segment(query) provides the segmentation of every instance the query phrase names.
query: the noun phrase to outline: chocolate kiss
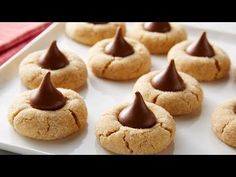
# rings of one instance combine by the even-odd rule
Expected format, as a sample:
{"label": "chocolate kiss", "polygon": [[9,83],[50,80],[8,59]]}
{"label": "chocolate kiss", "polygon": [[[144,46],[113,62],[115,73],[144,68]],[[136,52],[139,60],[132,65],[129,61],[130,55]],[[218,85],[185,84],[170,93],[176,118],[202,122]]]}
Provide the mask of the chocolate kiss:
{"label": "chocolate kiss", "polygon": [[59,69],[64,67],[69,64],[69,62],[63,53],[59,50],[57,46],[56,41],[53,41],[50,47],[45,55],[40,58],[38,64],[43,68],[53,70]]}
{"label": "chocolate kiss", "polygon": [[136,92],[134,102],[129,106],[121,111],[118,117],[119,122],[123,125],[126,126],[134,128],[148,128],[153,127],[156,123],[157,122],[156,117],[152,111],[147,107],[143,99],[141,94],[138,92]]}
{"label": "chocolate kiss", "polygon": [[157,32],[162,33],[169,32],[171,29],[171,27],[169,23],[167,22],[145,22],[144,25],[144,29],[151,32]]}
{"label": "chocolate kiss", "polygon": [[134,50],[132,46],[123,38],[122,31],[121,27],[119,27],[116,32],[116,34],[114,38],[105,48],[105,53],[111,55],[115,57],[125,57],[133,54],[134,52]]}
{"label": "chocolate kiss", "polygon": [[56,110],[62,107],[66,104],[66,99],[61,92],[60,92],[52,85],[50,77],[50,72],[48,72],[43,79],[39,87],[33,94],[30,99],[30,105],[34,108],[44,110]]}
{"label": "chocolate kiss", "polygon": [[185,85],[184,82],[178,73],[175,66],[174,60],[171,60],[167,68],[162,72],[153,77],[151,81],[152,86],[156,89],[163,91],[171,91],[173,92],[178,91],[182,91],[185,89]]}
{"label": "chocolate kiss", "polygon": [[212,57],[216,54],[215,53],[213,48],[208,41],[206,34],[206,32],[203,32],[203,33],[199,39],[190,45],[188,47],[186,50],[187,53],[192,56],[205,57]]}

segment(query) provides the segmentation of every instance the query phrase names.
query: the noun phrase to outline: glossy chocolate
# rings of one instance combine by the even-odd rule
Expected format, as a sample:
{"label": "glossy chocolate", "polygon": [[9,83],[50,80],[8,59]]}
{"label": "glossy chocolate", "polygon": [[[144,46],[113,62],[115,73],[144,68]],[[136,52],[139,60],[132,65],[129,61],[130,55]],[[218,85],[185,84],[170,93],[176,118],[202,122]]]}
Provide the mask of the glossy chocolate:
{"label": "glossy chocolate", "polygon": [[185,85],[183,80],[178,73],[175,66],[174,60],[171,60],[167,68],[162,72],[153,77],[151,81],[152,86],[156,89],[163,91],[170,91],[174,92],[178,91],[182,91],[185,89]]}
{"label": "glossy chocolate", "polygon": [[146,31],[155,32],[163,33],[168,32],[171,30],[171,27],[169,23],[167,22],[145,22],[143,25],[143,26]]}
{"label": "glossy chocolate", "polygon": [[154,114],[146,105],[143,99],[141,94],[138,92],[136,92],[134,102],[130,105],[122,110],[118,116],[118,119],[120,123],[124,126],[126,126],[134,128],[150,128],[154,126],[157,122],[157,120]]}
{"label": "glossy chocolate", "polygon": [[46,69],[54,70],[62,68],[68,65],[69,63],[68,59],[65,56],[58,48],[56,42],[57,41],[53,41],[51,45],[47,51],[47,53],[40,58],[38,62],[39,66]]}
{"label": "glossy chocolate", "polygon": [[61,92],[60,92],[55,88],[51,82],[50,76],[50,72],[48,72],[44,77],[39,87],[35,91],[32,95],[30,99],[30,105],[34,108],[44,110],[55,110],[59,109],[65,105],[66,103],[66,99]]}
{"label": "glossy chocolate", "polygon": [[191,46],[190,44],[186,50],[187,53],[192,56],[203,57],[213,57],[215,54],[214,50],[210,43],[208,41],[206,34],[206,32],[203,32],[203,33],[199,39],[191,44]]}
{"label": "glossy chocolate", "polygon": [[105,47],[105,53],[109,55],[111,55],[115,57],[125,57],[133,54],[134,52],[134,50],[132,46],[125,40],[123,36],[121,27],[119,27],[116,32],[116,34],[112,41]]}

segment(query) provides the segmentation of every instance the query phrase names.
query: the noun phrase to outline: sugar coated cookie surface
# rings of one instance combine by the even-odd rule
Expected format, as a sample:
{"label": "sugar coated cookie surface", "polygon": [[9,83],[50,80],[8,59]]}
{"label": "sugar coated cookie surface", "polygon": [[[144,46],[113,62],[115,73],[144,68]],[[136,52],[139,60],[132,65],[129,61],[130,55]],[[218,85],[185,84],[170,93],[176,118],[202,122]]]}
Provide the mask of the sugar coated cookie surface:
{"label": "sugar coated cookie surface", "polygon": [[[56,87],[72,89],[73,90],[77,90],[79,89],[86,84],[87,76],[87,69],[85,64],[83,60],[76,54],[70,51],[66,50],[61,50],[61,52],[68,60],[68,64],[64,66],[57,69],[43,68],[39,63],[40,60],[47,54],[48,54],[48,50],[40,50],[42,51],[37,51],[30,54],[25,57],[22,61],[19,66],[19,74],[22,82],[27,88],[32,89],[37,88],[42,80],[45,74],[49,71],[51,72],[51,78],[53,83]],[[52,67],[56,67],[55,66],[58,62],[58,57],[53,56],[57,54],[52,54],[47,58],[52,58],[50,62],[46,63],[46,62],[42,63],[45,65],[44,67],[52,65]]]}
{"label": "sugar coated cookie surface", "polygon": [[[129,37],[137,40],[144,44],[150,52],[152,54],[167,54],[171,47],[180,42],[187,39],[187,34],[185,30],[181,25],[174,23],[169,23],[170,27],[169,31],[164,31],[162,30],[167,28],[164,26],[165,28],[162,27],[164,25],[160,25],[161,27],[159,27],[162,31],[158,32],[150,31],[146,30],[144,27],[146,23],[134,23],[127,32],[127,36]],[[162,23],[160,22],[151,22],[154,23]],[[161,30],[159,29],[156,30]],[[157,27],[158,28],[158,24]]]}
{"label": "sugar coated cookie surface", "polygon": [[[114,38],[110,39],[106,39],[99,42],[92,47],[89,52],[89,57],[88,64],[90,67],[92,72],[97,76],[103,78],[114,80],[128,80],[136,78],[146,73],[150,70],[151,64],[151,60],[150,55],[148,51],[144,46],[144,45],[135,40],[127,38],[123,38],[119,31]],[[108,50],[114,54],[106,52]]]}
{"label": "sugar coated cookie surface", "polygon": [[97,42],[104,39],[113,37],[114,36],[117,29],[117,27],[121,27],[123,31],[124,35],[126,31],[125,23],[119,22],[96,23],[81,22],[73,23],[69,22],[71,23],[66,23],[65,30],[66,34],[72,39],[80,43],[82,43],[88,45],[93,45]]}
{"label": "sugar coated cookie surface", "polygon": [[96,135],[98,140],[103,147],[109,151],[118,154],[155,154],[162,151],[167,148],[169,144],[174,140],[176,127],[175,126],[175,122],[170,114],[162,108],[154,104],[145,102],[150,110],[155,114],[157,123],[153,127],[140,129],[136,128],[132,128],[127,126],[123,126],[118,120],[118,116],[122,110],[128,106],[128,104],[119,105],[109,110],[102,114],[96,125]]}
{"label": "sugar coated cookie surface", "polygon": [[159,75],[160,71],[155,71],[144,75],[138,79],[134,86],[133,91],[134,92],[139,91],[142,95],[146,101],[153,103],[162,107],[168,111],[173,116],[189,114],[195,111],[198,111],[201,107],[203,99],[203,91],[201,88],[199,83],[193,78],[185,73],[179,72],[179,74],[183,80],[185,85],[185,87],[183,91],[164,91],[156,89],[155,89],[151,83],[152,78],[154,78],[158,73]]}
{"label": "sugar coated cookie surface", "polygon": [[214,112],[213,111],[212,118],[211,122],[212,124],[212,128],[214,132],[217,136],[220,139],[225,143],[231,146],[236,147],[236,99],[233,99],[228,101],[218,106]]}
{"label": "sugar coated cookie surface", "polygon": [[[207,40],[204,34],[203,32],[203,34],[199,40],[194,43],[190,41],[184,41],[180,43],[175,45],[169,52],[167,57],[169,61],[170,60],[174,59],[175,61],[177,70],[184,72],[192,76],[198,80],[201,81],[210,81],[222,78],[228,75],[230,68],[230,64],[231,64],[229,56],[221,49],[215,45],[210,45]],[[211,47],[213,51],[209,51],[209,47]],[[191,54],[187,53],[189,49],[189,51],[193,53]],[[194,51],[193,52],[193,47],[196,47]],[[195,46],[191,46],[194,45],[195,43]]]}
{"label": "sugar coated cookie surface", "polygon": [[50,76],[50,71],[44,77],[39,87],[39,88],[32,90],[23,92],[12,104],[9,110],[8,119],[13,128],[20,134],[34,139],[43,140],[51,140],[60,139],[66,137],[75,133],[84,128],[86,123],[87,117],[87,110],[86,105],[83,99],[79,94],[74,91],[67,89],[56,89],[52,83]]}

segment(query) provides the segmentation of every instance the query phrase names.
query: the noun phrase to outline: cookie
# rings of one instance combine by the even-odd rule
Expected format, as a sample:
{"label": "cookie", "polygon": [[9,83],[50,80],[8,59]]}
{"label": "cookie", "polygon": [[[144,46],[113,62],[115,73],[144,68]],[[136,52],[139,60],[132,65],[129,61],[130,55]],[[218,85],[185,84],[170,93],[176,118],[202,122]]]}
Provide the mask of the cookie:
{"label": "cookie", "polygon": [[147,22],[145,23],[136,23],[131,26],[127,31],[127,36],[129,37],[137,40],[144,44],[150,52],[152,54],[167,54],[171,47],[180,42],[187,39],[187,34],[184,28],[180,25],[175,23],[159,22]]}
{"label": "cookie", "polygon": [[232,99],[218,106],[212,115],[212,121],[211,119],[212,127],[212,128],[217,137],[225,143],[231,146],[236,147],[236,99]]}
{"label": "cookie", "polygon": [[228,75],[230,68],[230,59],[228,55],[220,48],[215,45],[208,42],[205,31],[198,40],[194,42],[188,41],[184,41],[174,46],[169,52],[167,56],[168,60],[174,59],[175,61],[177,70],[187,73],[195,78],[199,81],[210,81],[223,78]]}
{"label": "cookie", "polygon": [[168,147],[168,146],[173,140],[175,136],[176,127],[175,122],[172,117],[167,111],[160,107],[152,103],[144,102],[140,93],[137,92],[135,99],[133,103],[128,103],[117,106],[109,110],[102,114],[100,118],[96,124],[96,135],[98,140],[103,147],[109,151],[118,154],[155,154],[162,151]]}
{"label": "cookie", "polygon": [[53,83],[55,87],[66,88],[74,90],[78,90],[86,84],[87,76],[87,69],[85,64],[78,55],[70,51],[66,50],[61,50],[61,51],[57,48],[56,41],[54,41],[48,50],[43,50],[34,52],[25,57],[20,64],[19,68],[19,72],[20,78],[23,84],[29,89],[33,89],[38,87],[42,80],[45,74],[49,71],[51,72],[51,78]]}
{"label": "cookie", "polygon": [[80,43],[88,45],[93,45],[99,41],[104,39],[111,38],[115,35],[118,26],[119,27],[120,25],[125,35],[126,29],[125,23],[119,22],[90,22],[92,23],[86,22],[81,22],[73,23],[69,22],[71,23],[66,23],[65,30],[66,34],[72,39]]}
{"label": "cookie", "polygon": [[136,78],[146,73],[150,70],[151,64],[150,54],[149,53],[145,46],[138,42],[138,41],[123,37],[122,33],[121,28],[118,28],[117,32],[114,38],[110,39],[106,39],[101,41],[97,43],[90,49],[89,53],[89,57],[88,64],[94,74],[98,77],[113,80],[128,80]]}
{"label": "cookie", "polygon": [[9,110],[8,120],[17,133],[30,138],[41,140],[54,140],[64,138],[82,130],[85,126],[87,118],[87,110],[86,105],[83,99],[79,94],[74,91],[67,89],[61,89],[63,88],[56,89],[52,84],[50,80],[50,72],[45,77],[38,89],[27,91],[23,93],[14,101]]}
{"label": "cookie", "polygon": [[154,71],[144,75],[137,80],[133,88],[133,92],[139,91],[142,95],[146,102],[147,101],[153,103],[162,107],[165,109],[173,116],[183,115],[192,113],[200,110],[202,104],[203,98],[203,91],[199,83],[192,77],[184,73],[176,71],[175,65],[172,59],[167,68],[163,71]]}

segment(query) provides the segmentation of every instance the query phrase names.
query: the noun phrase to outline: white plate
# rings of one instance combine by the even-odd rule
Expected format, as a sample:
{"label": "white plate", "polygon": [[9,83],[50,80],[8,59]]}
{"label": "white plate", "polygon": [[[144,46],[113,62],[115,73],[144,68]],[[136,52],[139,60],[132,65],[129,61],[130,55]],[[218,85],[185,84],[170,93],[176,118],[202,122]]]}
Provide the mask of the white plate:
{"label": "white plate", "polygon": [[[89,47],[78,44],[68,38],[64,33],[64,24],[54,24],[29,44],[26,47],[0,67],[0,148],[6,150],[23,154],[110,154],[99,145],[95,137],[95,122],[104,110],[114,105],[128,101],[132,98],[131,91],[135,81],[125,82],[117,82],[105,80],[94,77],[90,72],[87,86],[80,91],[86,102],[88,109],[88,126],[80,135],[76,135],[63,140],[47,142],[42,141],[38,141],[23,137],[15,132],[8,122],[7,117],[8,108],[17,95],[26,89],[21,83],[18,74],[18,66],[23,57],[32,52],[37,50],[46,48],[52,40],[57,39],[59,47],[64,47],[74,51],[86,61]],[[176,118],[177,127],[177,131],[175,140],[168,149],[160,154],[235,154],[236,150],[221,142],[213,133],[211,129],[210,118],[212,113],[216,106],[224,101],[236,96],[236,84],[231,73],[229,78],[214,82],[208,83],[202,83],[204,91],[204,101],[201,112],[195,115]],[[232,65],[235,66],[234,58],[236,58],[235,43],[236,39],[236,35],[218,32],[208,30],[208,36],[210,40],[220,46],[228,53],[232,60]],[[163,69],[167,64],[165,56],[152,56],[153,65],[151,70]],[[189,39],[193,39],[199,36],[203,30],[195,27],[186,26],[188,31]]]}

